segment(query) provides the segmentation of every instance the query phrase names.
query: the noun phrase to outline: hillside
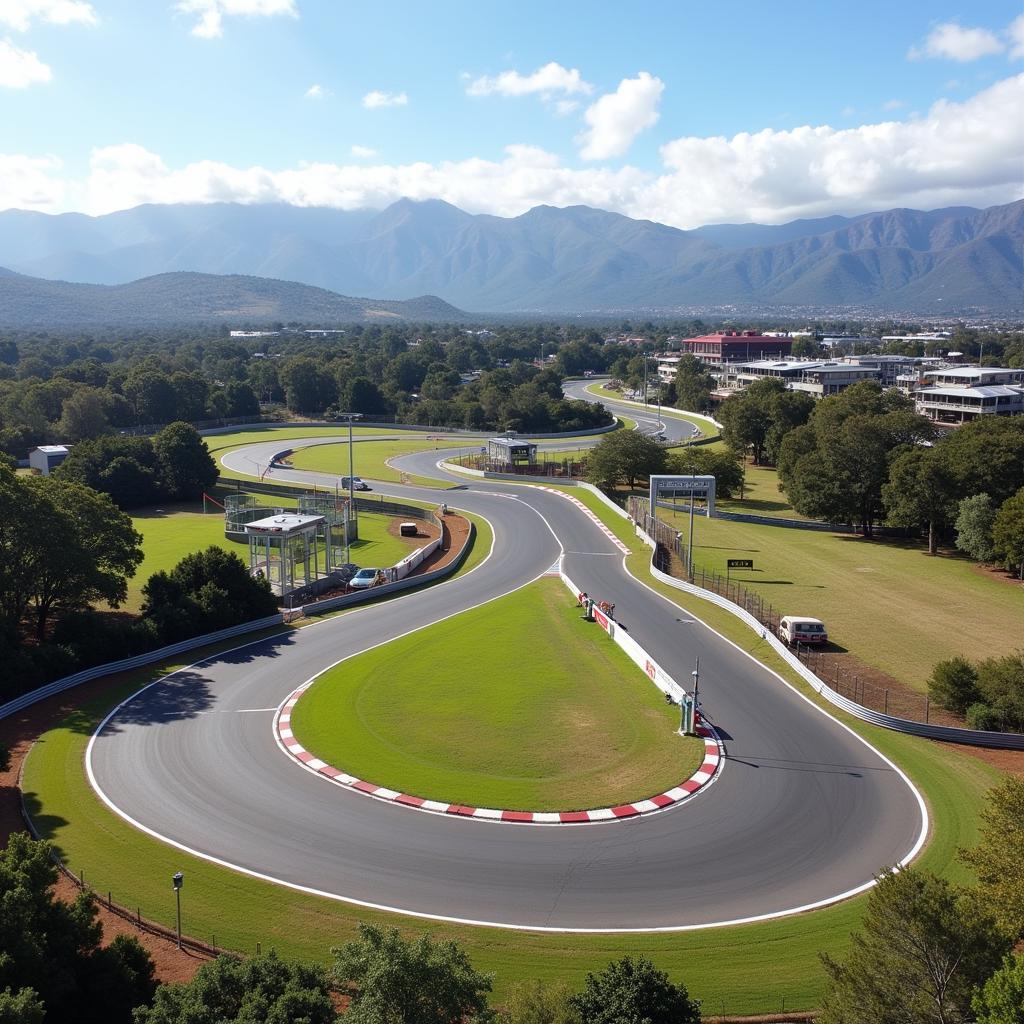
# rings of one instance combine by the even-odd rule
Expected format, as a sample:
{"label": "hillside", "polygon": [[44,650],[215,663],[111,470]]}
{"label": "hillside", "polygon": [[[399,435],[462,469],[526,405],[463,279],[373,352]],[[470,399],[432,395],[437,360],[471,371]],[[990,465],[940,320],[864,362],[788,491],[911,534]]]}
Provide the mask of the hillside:
{"label": "hillside", "polygon": [[[892,210],[850,218],[836,216],[781,225],[716,225],[689,232],[584,206],[558,208],[543,205],[513,218],[469,214],[445,202],[400,200],[382,211],[300,208],[277,204],[244,206],[233,204],[145,206],[96,218],[75,214],[55,216],[19,211],[0,212],[0,264],[27,275],[117,286],[142,276],[187,272],[288,280],[338,293],[405,299],[431,294],[462,308],[488,312],[595,312],[728,305],[752,307],[851,305],[904,312],[1019,311],[1024,305],[1024,201],[984,210],[959,207],[932,211]],[[263,316],[268,298],[263,294],[239,302]]]}
{"label": "hillside", "polygon": [[13,273],[0,267],[0,326],[15,327],[130,325],[151,326],[224,321],[233,325],[256,324],[294,320],[327,324],[391,319],[461,321],[466,314],[432,295],[400,301],[353,298],[294,282],[237,275],[220,276],[195,273],[167,273],[115,286],[50,281]]}

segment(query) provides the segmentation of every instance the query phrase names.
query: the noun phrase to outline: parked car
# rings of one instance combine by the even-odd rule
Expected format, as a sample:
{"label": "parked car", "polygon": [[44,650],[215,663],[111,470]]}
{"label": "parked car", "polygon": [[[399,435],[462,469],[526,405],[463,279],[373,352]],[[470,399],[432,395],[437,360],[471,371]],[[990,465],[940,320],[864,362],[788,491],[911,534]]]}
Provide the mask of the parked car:
{"label": "parked car", "polygon": [[341,477],[340,486],[342,490],[367,491],[371,489],[359,476],[352,477]]}
{"label": "parked car", "polygon": [[786,615],[781,619],[778,631],[779,637],[791,646],[799,643],[821,645],[828,642],[828,635],[825,625],[821,620],[805,616]]}
{"label": "parked car", "polygon": [[365,589],[373,586],[382,570],[374,568],[361,568],[348,582],[349,589]]}

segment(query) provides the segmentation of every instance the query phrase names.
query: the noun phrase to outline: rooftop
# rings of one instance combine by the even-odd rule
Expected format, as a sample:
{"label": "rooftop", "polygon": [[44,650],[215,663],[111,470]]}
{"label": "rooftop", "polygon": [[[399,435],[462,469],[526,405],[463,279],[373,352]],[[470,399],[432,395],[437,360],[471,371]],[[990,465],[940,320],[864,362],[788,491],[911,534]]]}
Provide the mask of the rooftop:
{"label": "rooftop", "polygon": [[956,377],[966,379],[972,379],[980,376],[994,373],[998,374],[1020,372],[1008,367],[990,367],[967,366],[963,367],[946,368],[928,371],[927,376],[941,376]]}
{"label": "rooftop", "polygon": [[963,387],[928,387],[919,389],[915,394],[917,397],[926,398],[930,395],[942,395],[960,397],[1019,397],[1024,396],[1024,386],[1004,385],[991,385],[987,386]]}
{"label": "rooftop", "polygon": [[325,517],[320,515],[288,513],[271,516],[246,524],[245,528],[247,533],[263,534],[288,534],[301,531],[324,521]]}

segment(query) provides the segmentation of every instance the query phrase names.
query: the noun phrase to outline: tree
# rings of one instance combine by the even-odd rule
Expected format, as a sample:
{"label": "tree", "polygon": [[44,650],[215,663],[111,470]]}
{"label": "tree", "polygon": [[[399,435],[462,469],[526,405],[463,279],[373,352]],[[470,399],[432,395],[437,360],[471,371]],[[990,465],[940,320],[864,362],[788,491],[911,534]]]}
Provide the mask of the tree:
{"label": "tree", "polygon": [[396,929],[384,930],[360,923],[358,939],[332,950],[335,960],[332,972],[337,983],[346,986],[352,1000],[345,1019],[353,1024],[465,1024],[489,1021],[493,1016],[487,1005],[487,995],[492,988],[491,976],[476,972],[463,950],[454,942],[435,942],[428,932],[414,941],[405,941]]}
{"label": "tree", "polygon": [[691,999],[684,984],[671,984],[666,973],[658,971],[648,959],[626,957],[610,964],[600,973],[587,975],[584,991],[572,997],[570,1001],[579,1013],[583,1024],[700,1024],[700,1002]]}
{"label": "tree", "polygon": [[80,442],[72,447],[68,456],[54,472],[53,477],[79,483],[105,493],[122,509],[133,508],[157,501],[160,493],[158,468],[152,442],[147,438],[135,437],[105,436]]}
{"label": "tree", "polygon": [[581,1024],[580,1014],[572,1002],[572,993],[564,983],[549,985],[539,981],[518,984],[512,990],[505,1009],[500,1015],[501,1024]]}
{"label": "tree", "polygon": [[994,518],[992,530],[993,546],[996,556],[1002,559],[1007,567],[1018,566],[1020,578],[1024,580],[1024,486],[1016,494],[1006,500],[999,508]]}
{"label": "tree", "polygon": [[976,1024],[1024,1024],[1024,957],[1007,955],[1000,969],[993,974],[973,997],[972,1004]]}
{"label": "tree", "polygon": [[997,968],[1011,944],[972,892],[958,889],[945,880],[912,867],[880,875],[870,895],[861,931],[852,936],[852,949],[842,964],[825,954],[820,956],[828,978],[819,1024],[881,1024],[970,1021],[970,1002],[975,988],[983,983]]}
{"label": "tree", "polygon": [[75,611],[102,600],[117,608],[127,599],[127,582],[143,559],[142,537],[134,528],[130,517],[115,507],[109,497],[83,486],[51,476],[27,479],[27,487],[43,499],[36,504],[46,519],[33,523],[33,532],[39,535],[32,567],[33,579],[29,603],[36,616],[37,640],[43,641],[51,615],[60,611]]}
{"label": "tree", "polygon": [[743,480],[743,466],[734,452],[702,446],[688,445],[675,451],[667,457],[666,471],[672,474],[685,475],[713,475],[716,480],[716,496],[722,498],[730,498],[741,488]]}
{"label": "tree", "polygon": [[691,354],[683,354],[677,365],[674,384],[676,397],[675,402],[676,408],[699,413],[707,412],[711,407],[711,394],[715,386],[714,379],[704,365]]}
{"label": "tree", "polygon": [[978,674],[973,665],[961,656],[936,663],[928,683],[929,698],[939,706],[963,715],[967,708],[979,699]]}
{"label": "tree", "polygon": [[46,1007],[33,990],[29,988],[23,988],[14,993],[8,988],[0,992],[0,1024],[42,1024],[46,1014]]}
{"label": "tree", "polygon": [[1024,938],[1024,859],[1020,856],[1024,845],[1024,777],[1007,776],[989,791],[982,809],[979,843],[974,848],[960,851],[960,856],[977,874],[979,896],[991,910],[1004,930],[1015,939]]}
{"label": "tree", "polygon": [[168,425],[151,440],[156,461],[160,487],[169,497],[181,500],[198,500],[202,493],[216,482],[218,475],[217,466],[204,441],[195,428],[186,422],[179,421]]}
{"label": "tree", "polygon": [[307,356],[299,356],[287,361],[279,370],[280,380],[284,387],[287,407],[294,412],[316,415],[322,414],[337,398],[336,384],[330,373],[316,361]]}
{"label": "tree", "polygon": [[936,446],[948,470],[957,482],[957,492],[962,498],[986,492],[997,507],[1024,485],[1024,416],[982,416],[951,431]]}
{"label": "tree", "polygon": [[604,436],[597,446],[591,450],[587,460],[587,479],[601,487],[612,488],[625,480],[632,489],[638,477],[647,477],[664,471],[666,456],[664,449],[653,439],[637,431],[619,430]]}
{"label": "tree", "polygon": [[272,615],[277,611],[277,601],[266,579],[253,577],[238,555],[211,545],[207,550],[187,555],[169,572],[156,572],[143,587],[143,617],[154,624],[160,637],[166,643],[209,632]]}
{"label": "tree", "polygon": [[0,992],[11,991],[7,1011],[14,1000],[21,999],[31,1015],[33,1000],[22,992],[29,988],[46,1008],[46,1019],[87,1024],[130,1022],[131,1008],[150,1001],[155,988],[153,962],[135,939],[123,936],[106,948],[100,947],[101,929],[93,896],[82,893],[73,904],[57,899],[51,890],[57,876],[50,843],[33,841],[24,833],[14,833],[0,855],[0,950]]}
{"label": "tree", "polygon": [[927,528],[929,554],[937,555],[939,532],[951,516],[955,500],[954,481],[936,455],[934,448],[915,447],[902,452],[891,461],[888,482],[882,486],[882,499],[891,525],[916,529],[924,524]]}
{"label": "tree", "polygon": [[134,1017],[135,1024],[294,1024],[332,1024],[337,1018],[331,999],[326,970],[320,965],[284,961],[272,950],[265,954],[241,961],[225,955],[201,966],[190,982],[162,986],[158,989],[152,1006],[136,1009]]}
{"label": "tree", "polygon": [[97,437],[110,432],[111,427],[107,414],[107,404],[103,393],[100,389],[92,387],[80,387],[64,401],[60,420],[57,426],[57,433],[66,441],[75,442],[83,439]]}
{"label": "tree", "polygon": [[955,523],[957,549],[963,551],[978,562],[990,562],[995,554],[992,538],[992,530],[996,513],[991,500],[988,494],[979,494],[961,500],[958,505]]}
{"label": "tree", "polygon": [[782,441],[778,465],[781,485],[797,511],[812,518],[856,523],[865,537],[872,537],[874,525],[883,514],[882,492],[889,479],[891,463],[898,455],[932,436],[934,429],[925,418],[912,412],[905,396],[882,390],[876,382],[864,381],[819,402],[806,426],[794,428]]}

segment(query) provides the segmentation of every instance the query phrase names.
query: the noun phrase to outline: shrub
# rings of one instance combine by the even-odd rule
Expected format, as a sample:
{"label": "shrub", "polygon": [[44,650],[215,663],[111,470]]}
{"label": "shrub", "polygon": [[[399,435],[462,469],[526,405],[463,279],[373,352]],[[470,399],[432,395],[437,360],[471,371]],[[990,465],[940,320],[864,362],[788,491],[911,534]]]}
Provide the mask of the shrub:
{"label": "shrub", "polygon": [[979,700],[978,673],[972,664],[962,657],[955,657],[936,664],[928,683],[929,698],[938,705],[956,713],[964,713],[968,707]]}

